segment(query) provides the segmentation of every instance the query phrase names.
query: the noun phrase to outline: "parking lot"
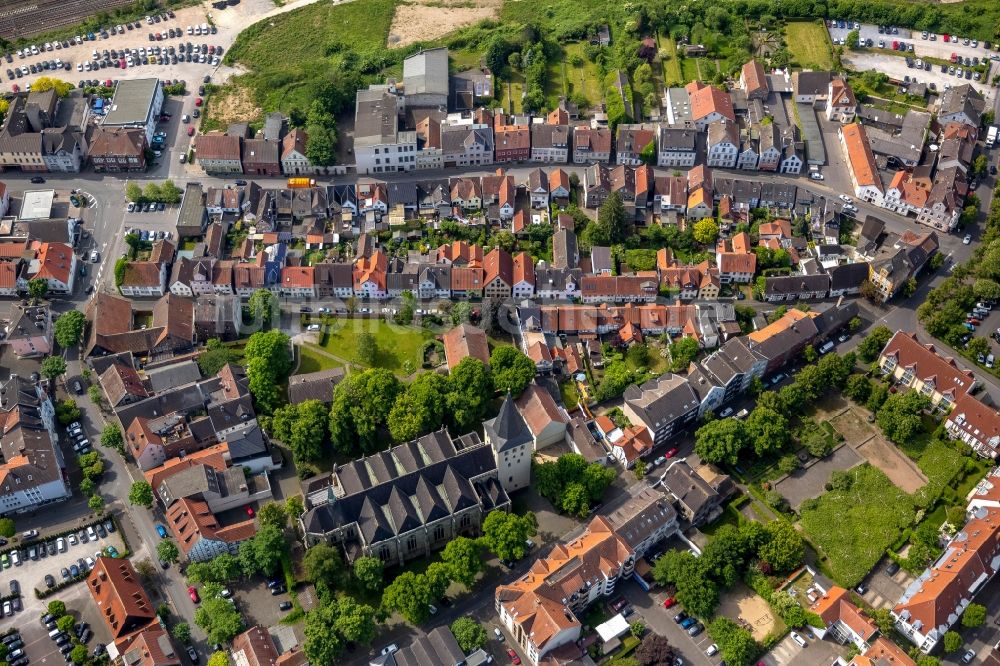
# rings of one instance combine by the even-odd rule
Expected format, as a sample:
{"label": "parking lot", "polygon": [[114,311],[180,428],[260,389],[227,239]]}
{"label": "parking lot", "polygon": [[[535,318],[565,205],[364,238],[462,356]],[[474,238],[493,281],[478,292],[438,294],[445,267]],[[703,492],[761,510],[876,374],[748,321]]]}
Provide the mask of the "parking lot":
{"label": "parking lot", "polygon": [[[12,62],[5,62],[1,72],[14,67],[34,64],[58,58],[71,64],[71,70],[54,73],[59,77],[75,83],[79,78],[139,78],[153,76],[186,80],[190,83],[199,80],[207,73],[224,81],[234,70],[223,65],[216,66],[206,63],[185,62],[167,66],[157,64],[140,65],[124,69],[112,68],[99,69],[97,74],[77,71],[77,64],[92,61],[92,51],[96,48],[100,51],[113,48],[119,50],[153,46],[176,46],[181,41],[222,46],[227,51],[237,36],[245,27],[269,14],[287,11],[291,6],[277,7],[269,0],[241,0],[238,5],[221,10],[214,9],[209,3],[175,10],[175,18],[150,25],[141,19],[140,26],[116,35],[109,33],[106,39],[95,33],[96,41],[86,41],[63,48],[20,58],[11,52]],[[10,81],[5,75],[3,79],[8,90],[13,83],[23,88],[39,77],[53,74],[47,70]],[[204,23],[215,24],[217,31],[214,35],[187,35],[187,26],[200,26]],[[148,33],[169,31],[170,27],[184,31],[183,37],[179,37],[150,41]]]}
{"label": "parking lot", "polygon": [[[904,54],[914,58],[930,57],[949,62],[953,53],[962,58],[978,59],[992,63],[990,70],[979,82],[940,72],[940,66],[933,65],[931,70],[921,72],[908,68],[901,51],[898,55],[868,51],[856,51],[846,46],[843,61],[857,71],[875,70],[884,72],[892,78],[902,80],[906,76],[915,76],[918,81],[924,83],[935,83],[939,91],[943,91],[945,85],[956,85],[960,83],[969,83],[983,93],[991,97],[996,91],[988,82],[1000,69],[1000,63],[990,59],[995,56],[1000,59],[1000,48],[992,43],[990,49],[986,49],[983,43],[973,46],[971,41],[965,45],[964,40],[957,42],[943,42],[943,35],[936,35],[933,41],[930,34],[924,39],[921,32],[895,27],[898,33],[884,34],[878,32],[878,26],[862,24],[859,31],[860,38],[872,41],[876,48],[882,40],[889,49],[893,40],[913,45],[913,52]],[[829,26],[829,32],[832,40],[845,40],[854,27],[846,23],[844,28]]]}
{"label": "parking lot", "polygon": [[[102,538],[95,529],[95,539],[90,539],[85,528],[72,535],[62,538],[62,551],[58,547],[58,539],[52,538],[42,541],[31,541],[24,545],[18,546],[17,550],[20,564],[14,564],[11,550],[5,552],[12,565],[5,567],[4,580],[15,579],[19,581],[26,613],[35,599],[34,590],[46,590],[45,575],[51,575],[56,584],[71,577],[73,570],[78,572],[84,568],[89,568],[90,562],[101,552],[110,546],[114,548],[120,553],[124,552],[125,548],[117,530],[108,534],[106,529]],[[84,542],[80,538],[81,532],[88,539]],[[62,569],[66,570],[67,576],[62,575]],[[41,556],[44,549],[45,557]],[[31,557],[32,551],[36,557]]]}

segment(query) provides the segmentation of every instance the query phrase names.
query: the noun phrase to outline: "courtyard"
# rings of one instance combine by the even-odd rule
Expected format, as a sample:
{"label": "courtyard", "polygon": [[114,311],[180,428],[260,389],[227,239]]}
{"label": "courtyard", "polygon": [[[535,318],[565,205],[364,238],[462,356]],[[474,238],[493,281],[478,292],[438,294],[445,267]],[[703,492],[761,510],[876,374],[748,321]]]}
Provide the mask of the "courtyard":
{"label": "courtyard", "polygon": [[785,630],[785,624],[773,614],[766,600],[747,587],[742,581],[721,593],[717,614],[722,616],[729,617],[751,631],[755,640],[762,642],[770,634],[782,634]]}
{"label": "courtyard", "polygon": [[377,348],[372,367],[383,368],[403,376],[411,374],[421,367],[424,342],[434,339],[433,333],[420,327],[396,325],[382,319],[336,318],[328,321],[322,340],[321,348],[339,359],[361,365],[368,365],[359,360],[359,341],[363,333],[367,332],[374,338]]}

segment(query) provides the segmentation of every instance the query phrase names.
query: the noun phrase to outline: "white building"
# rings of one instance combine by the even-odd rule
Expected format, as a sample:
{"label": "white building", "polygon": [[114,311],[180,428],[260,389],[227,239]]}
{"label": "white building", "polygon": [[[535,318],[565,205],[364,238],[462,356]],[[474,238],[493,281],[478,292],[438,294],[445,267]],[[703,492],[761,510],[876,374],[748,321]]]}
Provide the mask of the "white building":
{"label": "white building", "polygon": [[415,131],[399,131],[399,119],[404,106],[403,98],[391,87],[374,85],[357,93],[354,150],[358,174],[404,172],[416,169],[417,136]]}

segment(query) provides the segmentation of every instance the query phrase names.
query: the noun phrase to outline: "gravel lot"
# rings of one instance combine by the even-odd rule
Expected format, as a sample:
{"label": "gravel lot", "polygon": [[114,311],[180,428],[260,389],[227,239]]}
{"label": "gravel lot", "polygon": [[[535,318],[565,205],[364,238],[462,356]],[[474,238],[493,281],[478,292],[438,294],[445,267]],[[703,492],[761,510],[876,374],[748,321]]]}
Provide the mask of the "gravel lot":
{"label": "gravel lot", "polygon": [[947,85],[953,86],[968,83],[972,85],[990,100],[997,90],[983,82],[961,79],[957,76],[940,73],[940,66],[932,66],[931,71],[924,71],[908,68],[903,58],[875,53],[853,52],[846,52],[842,57],[843,62],[855,71],[877,70],[886,73],[891,79],[902,80],[907,75],[923,83],[935,83],[938,94],[942,93]]}

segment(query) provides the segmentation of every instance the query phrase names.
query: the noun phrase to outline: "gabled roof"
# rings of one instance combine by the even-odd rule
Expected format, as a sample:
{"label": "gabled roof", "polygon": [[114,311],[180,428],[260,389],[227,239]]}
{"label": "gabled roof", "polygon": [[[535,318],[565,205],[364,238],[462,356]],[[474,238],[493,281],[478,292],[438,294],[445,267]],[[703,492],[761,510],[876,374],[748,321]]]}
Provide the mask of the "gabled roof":
{"label": "gabled roof", "polygon": [[490,358],[487,337],[483,330],[468,323],[463,323],[444,333],[443,340],[447,364],[450,370],[457,366],[465,357],[470,356],[478,359],[488,366]]}
{"label": "gabled roof", "polygon": [[883,188],[874,156],[864,128],[860,123],[851,123],[840,128],[847,151],[847,159],[855,179],[859,187],[873,187],[883,193]]}
{"label": "gabled roof", "polygon": [[971,393],[976,381],[974,373],[960,369],[952,358],[940,356],[933,344],[921,345],[915,333],[897,331],[883,349],[879,357],[894,359],[898,367],[906,369],[913,373],[914,377],[925,383],[933,383],[935,390],[955,400],[961,395]]}

